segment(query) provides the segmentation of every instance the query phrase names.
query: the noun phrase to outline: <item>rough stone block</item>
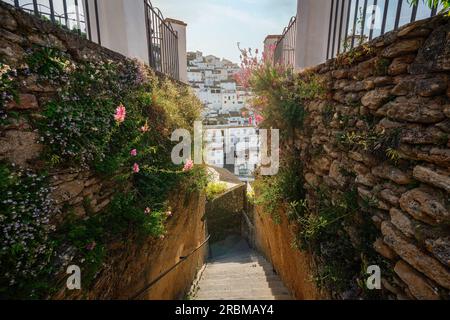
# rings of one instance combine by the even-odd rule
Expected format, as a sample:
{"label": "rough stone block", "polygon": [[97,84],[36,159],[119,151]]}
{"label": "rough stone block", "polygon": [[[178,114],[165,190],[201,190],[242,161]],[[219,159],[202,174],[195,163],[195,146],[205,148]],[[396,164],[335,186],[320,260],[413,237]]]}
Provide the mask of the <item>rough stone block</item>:
{"label": "rough stone block", "polygon": [[448,209],[445,207],[443,198],[431,189],[425,188],[417,188],[403,194],[400,200],[400,205],[403,210],[408,213],[416,219],[431,225],[435,225],[445,221],[450,221],[450,215]]}
{"label": "rough stone block", "polygon": [[438,290],[435,286],[431,285],[429,280],[425,278],[419,273],[403,261],[399,261],[396,265],[394,269],[396,273],[407,285],[411,293],[416,299],[423,300],[440,300],[440,298]]}
{"label": "rough stone block", "polygon": [[414,178],[422,182],[430,184],[437,187],[446,190],[450,194],[450,175],[448,172],[440,171],[438,172],[429,168],[421,166],[416,166],[413,172]]}
{"label": "rough stone block", "polygon": [[420,39],[409,39],[407,40],[401,40],[396,42],[383,50],[382,54],[381,52],[382,57],[389,58],[395,58],[405,54],[410,54],[408,53],[416,52],[421,46],[424,40]]}
{"label": "rough stone block", "polygon": [[429,256],[412,243],[404,236],[389,222],[382,222],[382,233],[384,236],[384,242],[389,246],[404,260],[409,264],[443,287],[449,289],[450,289],[450,272],[437,260]]}

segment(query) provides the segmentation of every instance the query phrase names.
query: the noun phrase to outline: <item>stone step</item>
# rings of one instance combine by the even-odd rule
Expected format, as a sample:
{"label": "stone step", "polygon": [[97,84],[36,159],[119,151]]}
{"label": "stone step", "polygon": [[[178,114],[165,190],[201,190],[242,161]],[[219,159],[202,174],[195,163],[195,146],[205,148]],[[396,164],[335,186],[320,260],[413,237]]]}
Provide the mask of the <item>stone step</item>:
{"label": "stone step", "polygon": [[228,270],[231,274],[233,271],[240,270],[251,270],[256,271],[273,272],[273,268],[270,264],[262,265],[258,263],[240,264],[227,263],[223,264],[209,264],[206,269],[212,271],[216,271],[220,270],[222,271],[226,271]]}
{"label": "stone step", "polygon": [[218,296],[198,297],[200,296],[196,297],[196,300],[223,300],[240,301],[238,300],[245,301],[253,301],[260,300],[264,301],[279,300],[292,300],[291,296],[289,295],[282,295],[276,296],[272,295],[266,296],[254,296],[250,297],[234,296],[222,296],[216,295]]}
{"label": "stone step", "polygon": [[235,274],[230,276],[230,274],[226,274],[214,275],[214,277],[207,277],[203,278],[203,282],[214,283],[223,283],[225,280],[229,282],[235,282],[239,283],[249,281],[253,281],[257,282],[261,281],[269,283],[276,281],[280,281],[280,277],[274,274],[268,275],[262,273],[260,274]]}
{"label": "stone step", "polygon": [[279,277],[274,271],[272,265],[263,257],[245,246],[245,242],[239,241],[239,246],[232,250],[224,245],[221,251],[227,253],[211,260],[204,269],[196,291],[195,299],[202,300],[292,300],[289,292]]}
{"label": "stone step", "polygon": [[202,290],[232,290],[235,288],[242,288],[248,286],[252,288],[252,290],[267,289],[285,289],[284,284],[280,281],[273,281],[269,282],[264,280],[256,281],[251,279],[246,281],[221,281],[209,280],[205,281],[202,285]]}
{"label": "stone step", "polygon": [[236,256],[226,256],[213,259],[209,262],[210,264],[221,263],[250,263],[254,262],[261,263],[266,263],[267,265],[268,261],[267,260],[259,256],[254,255],[250,255],[247,253],[248,254],[244,254]]}

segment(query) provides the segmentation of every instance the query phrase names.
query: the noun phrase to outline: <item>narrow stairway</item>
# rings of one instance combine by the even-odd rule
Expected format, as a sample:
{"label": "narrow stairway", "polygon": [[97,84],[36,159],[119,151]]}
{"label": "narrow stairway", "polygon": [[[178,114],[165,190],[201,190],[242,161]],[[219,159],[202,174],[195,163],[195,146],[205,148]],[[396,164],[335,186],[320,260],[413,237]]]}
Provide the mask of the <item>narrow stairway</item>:
{"label": "narrow stairway", "polygon": [[244,239],[237,237],[231,237],[221,243],[212,245],[211,249],[213,257],[208,263],[202,274],[197,286],[193,291],[193,298],[196,300],[291,300],[291,296],[279,277],[273,270],[272,265],[263,257],[250,248]]}

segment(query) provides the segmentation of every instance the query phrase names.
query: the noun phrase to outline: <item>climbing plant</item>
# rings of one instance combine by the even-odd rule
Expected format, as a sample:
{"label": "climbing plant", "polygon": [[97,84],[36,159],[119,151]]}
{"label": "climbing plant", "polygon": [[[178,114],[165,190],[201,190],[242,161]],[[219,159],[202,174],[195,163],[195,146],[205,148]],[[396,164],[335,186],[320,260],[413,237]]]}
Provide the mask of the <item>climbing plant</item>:
{"label": "climbing plant", "polygon": [[[0,298],[47,298],[54,293],[57,277],[69,264],[76,264],[83,268],[84,287],[89,288],[107,261],[109,244],[117,239],[163,237],[165,233],[165,221],[172,215],[168,200],[170,192],[178,188],[194,192],[202,191],[208,182],[207,174],[202,167],[187,163],[184,167],[172,164],[170,133],[177,128],[191,129],[200,112],[201,104],[190,89],[169,79],[157,77],[150,69],[134,60],[77,60],[68,53],[53,47],[32,46],[26,53],[20,72],[21,77],[35,76],[39,85],[56,87],[57,93],[43,102],[41,116],[30,116],[25,112],[21,114],[39,133],[43,151],[38,167],[31,167],[26,170],[5,162],[0,164],[0,219],[2,227],[0,253],[1,266],[0,285]],[[69,206],[58,206],[52,198],[53,190],[45,172],[56,172],[70,168],[76,168],[90,171],[103,179],[112,181],[117,187],[110,203],[99,213],[93,212],[89,197],[83,200],[83,207],[87,214],[84,219],[78,218]],[[1,66],[1,116],[6,119],[14,113],[4,108],[5,104],[16,99],[17,93],[16,71],[4,62]],[[54,219],[62,215],[62,223]]]}
{"label": "climbing plant", "polygon": [[449,9],[450,9],[450,1],[448,0],[408,0],[409,4],[412,5],[418,5],[419,1],[421,1],[428,5],[431,8],[437,9],[441,4],[445,12],[446,11]]}

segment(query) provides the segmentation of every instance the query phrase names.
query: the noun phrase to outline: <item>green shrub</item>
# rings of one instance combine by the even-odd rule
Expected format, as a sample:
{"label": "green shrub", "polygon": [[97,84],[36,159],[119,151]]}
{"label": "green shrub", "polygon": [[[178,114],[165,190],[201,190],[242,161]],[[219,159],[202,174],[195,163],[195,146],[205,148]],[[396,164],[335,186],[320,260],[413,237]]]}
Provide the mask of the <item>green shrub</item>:
{"label": "green shrub", "polygon": [[51,191],[46,174],[37,174],[30,170],[19,169],[0,163],[0,230],[0,258],[1,264],[0,287],[0,298],[10,297],[19,298],[25,293],[30,297],[36,297],[40,294],[40,290],[45,286],[41,279],[46,276],[51,268],[50,264],[53,257],[55,248],[50,236],[54,228],[50,222],[59,212],[51,197]]}
{"label": "green shrub", "polygon": [[[172,215],[168,202],[171,193],[179,189],[189,193],[203,191],[208,181],[208,176],[204,167],[196,166],[191,171],[183,172],[181,166],[173,165],[170,157],[173,144],[170,140],[170,132],[176,128],[191,129],[200,114],[201,104],[190,89],[168,79],[161,79],[147,68],[134,61],[112,61],[100,62],[76,61],[70,55],[57,49],[37,46],[28,51],[24,62],[29,68],[23,75],[38,75],[38,81],[59,88],[58,92],[43,104],[43,117],[30,117],[30,124],[39,131],[44,149],[42,160],[46,161],[45,169],[39,168],[40,172],[49,169],[56,171],[68,168],[83,168],[117,184],[111,202],[102,212],[93,214],[89,198],[83,201],[88,216],[84,219],[77,218],[66,204],[62,209],[64,223],[55,230],[50,224],[50,219],[60,214],[50,197],[51,192],[46,176],[7,165],[0,164],[0,218],[2,230],[0,252],[1,267],[0,298],[47,298],[54,292],[56,275],[63,273],[69,264],[82,265],[84,286],[89,287],[107,262],[109,244],[114,241],[135,240],[162,236],[165,232],[165,220]],[[15,71],[2,63],[1,68],[1,118],[11,116],[12,112],[4,110],[4,104],[15,98]],[[121,122],[115,119],[116,108],[121,105],[126,108],[126,116]],[[139,170],[134,170],[134,164],[139,165]]]}
{"label": "green shrub", "polygon": [[212,182],[208,184],[206,188],[206,196],[209,201],[214,199],[224,193],[227,189],[227,184],[222,182]]}

